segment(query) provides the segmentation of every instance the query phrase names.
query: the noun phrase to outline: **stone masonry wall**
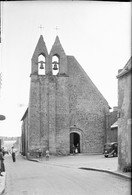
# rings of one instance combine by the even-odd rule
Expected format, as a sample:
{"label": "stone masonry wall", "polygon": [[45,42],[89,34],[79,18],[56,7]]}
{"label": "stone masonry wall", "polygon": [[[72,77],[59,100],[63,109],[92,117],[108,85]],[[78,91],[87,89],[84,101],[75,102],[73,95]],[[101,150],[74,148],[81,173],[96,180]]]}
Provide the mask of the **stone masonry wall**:
{"label": "stone masonry wall", "polygon": [[36,129],[36,134],[38,133],[40,137],[40,147],[42,151],[46,151],[48,149],[49,145],[49,136],[48,138],[49,134],[48,130],[49,128],[49,124],[48,120],[49,118],[48,107],[48,103],[49,99],[48,101],[49,96],[48,98],[49,90],[49,80],[47,76],[39,76],[41,75],[38,76],[39,80],[39,94],[40,98],[39,107],[40,111],[39,109],[40,115],[40,129],[38,132]]}
{"label": "stone masonry wall", "polygon": [[28,149],[28,115],[27,115],[24,121],[24,125],[25,137],[25,153],[27,153]]}
{"label": "stone masonry wall", "polygon": [[68,57],[69,75],[69,81],[70,103],[70,126],[75,126],[83,131],[84,136],[83,137],[82,143],[83,147],[82,152],[97,153],[103,152],[103,148],[105,141],[105,137],[107,128],[106,123],[106,116],[109,112],[109,108],[108,104],[87,75],[75,59],[74,57]]}
{"label": "stone masonry wall", "polygon": [[126,167],[131,165],[131,74],[130,72],[118,79],[118,105],[120,114],[120,118],[118,120],[118,141],[119,155],[118,159],[119,169],[123,170]]}
{"label": "stone masonry wall", "polygon": [[22,125],[21,129],[22,127],[21,141],[21,146],[20,151],[23,153],[21,154],[25,156],[28,150],[28,115],[26,114],[25,119],[24,117]]}
{"label": "stone masonry wall", "polygon": [[24,122],[24,120],[21,127],[21,151],[22,155],[25,155],[25,138],[26,138],[25,134],[25,130],[24,126],[25,128]]}
{"label": "stone masonry wall", "polygon": [[43,152],[47,149],[49,149],[51,154],[68,154],[70,146],[69,145],[69,102],[68,81],[68,77],[62,76],[36,76],[32,75],[30,98],[29,111],[29,151],[31,150],[32,151],[41,148]]}
{"label": "stone masonry wall", "polygon": [[56,147],[57,153],[62,154],[69,154],[70,150],[70,143],[69,126],[69,90],[68,85],[69,81],[69,77],[63,76],[58,76],[57,79],[56,103]]}
{"label": "stone masonry wall", "polygon": [[48,105],[49,113],[49,119],[48,117],[49,121],[49,149],[50,153],[55,154],[56,154],[56,87],[57,83],[56,85],[57,80],[55,76],[50,76],[49,79],[49,93],[48,91],[49,95],[48,97],[49,101]]}
{"label": "stone masonry wall", "polygon": [[111,131],[109,139],[109,142],[118,142],[118,128],[116,127],[114,128],[113,128],[109,131]]}
{"label": "stone masonry wall", "polygon": [[[118,131],[118,127],[114,129],[111,129],[111,127],[107,133],[107,142],[115,142],[113,141],[117,142],[118,138],[117,140]],[[118,119],[118,111],[112,111],[114,112],[110,112],[109,119],[110,126],[114,124]]]}
{"label": "stone masonry wall", "polygon": [[38,149],[40,146],[40,132],[39,134],[40,130],[40,104],[39,87],[39,81],[37,75],[32,75],[31,78],[31,84],[30,93],[29,110],[29,150],[32,150],[37,147]]}
{"label": "stone masonry wall", "polygon": [[114,112],[110,112],[110,126],[114,124],[118,119],[118,111],[112,111]]}

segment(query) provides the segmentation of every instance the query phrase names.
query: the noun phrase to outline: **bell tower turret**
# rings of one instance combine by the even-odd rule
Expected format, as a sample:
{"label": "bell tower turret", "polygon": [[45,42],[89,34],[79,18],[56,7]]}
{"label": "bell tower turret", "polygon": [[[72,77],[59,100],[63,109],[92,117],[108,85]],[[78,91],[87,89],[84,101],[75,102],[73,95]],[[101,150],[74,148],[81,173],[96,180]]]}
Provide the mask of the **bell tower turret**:
{"label": "bell tower turret", "polygon": [[61,75],[67,75],[67,57],[64,51],[64,49],[63,49],[58,36],[56,36],[56,38],[51,50],[49,57],[49,62],[50,70],[52,73],[53,75],[54,73],[55,72],[53,71],[58,70],[58,74]]}
{"label": "bell tower turret", "polygon": [[48,148],[48,99],[48,95],[47,97],[48,91],[48,79],[46,75],[48,71],[48,54],[46,46],[42,34],[39,39],[36,47],[31,60],[31,72],[30,89],[29,108],[28,107],[29,113],[28,124],[29,132],[30,136],[28,142],[28,146],[29,150],[35,150],[35,148],[39,148],[44,149]]}
{"label": "bell tower turret", "polygon": [[[42,35],[41,35],[38,42],[31,60],[32,62],[31,76],[30,89],[30,94],[28,112],[28,133],[29,131],[28,147],[30,151],[35,151],[36,148],[40,148],[44,151],[49,150],[51,154],[55,154],[59,153],[68,154],[70,149],[69,142],[70,137],[69,134],[69,87],[68,89],[69,83],[69,78],[67,75],[67,57],[62,47],[58,35],[56,38],[51,50],[50,55],[48,55],[47,49],[44,41]],[[45,75],[41,74],[44,69]],[[65,139],[62,138],[65,137]]]}
{"label": "bell tower turret", "polygon": [[[68,154],[69,152],[69,147],[70,149],[69,142],[70,137],[69,134],[69,85],[69,78],[67,74],[68,72],[67,61],[67,57],[62,47],[58,36],[57,36],[51,50],[49,57],[49,66],[51,74],[49,77],[50,77],[49,82],[49,129],[49,148],[52,153],[57,153]],[[57,71],[57,74],[53,74],[56,73]]]}
{"label": "bell tower turret", "polygon": [[48,70],[48,53],[44,40],[42,35],[41,35],[38,42],[31,60],[32,62],[31,75],[38,75],[44,73],[42,74],[46,74],[48,72],[47,68]]}

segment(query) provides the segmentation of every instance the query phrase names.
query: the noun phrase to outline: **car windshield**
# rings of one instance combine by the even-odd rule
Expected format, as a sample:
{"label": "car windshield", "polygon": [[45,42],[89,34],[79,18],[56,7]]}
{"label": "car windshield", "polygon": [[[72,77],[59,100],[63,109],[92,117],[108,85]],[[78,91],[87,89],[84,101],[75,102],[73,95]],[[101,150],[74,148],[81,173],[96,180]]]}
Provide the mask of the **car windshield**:
{"label": "car windshield", "polygon": [[105,147],[105,149],[110,149],[112,145],[110,144],[106,144]]}

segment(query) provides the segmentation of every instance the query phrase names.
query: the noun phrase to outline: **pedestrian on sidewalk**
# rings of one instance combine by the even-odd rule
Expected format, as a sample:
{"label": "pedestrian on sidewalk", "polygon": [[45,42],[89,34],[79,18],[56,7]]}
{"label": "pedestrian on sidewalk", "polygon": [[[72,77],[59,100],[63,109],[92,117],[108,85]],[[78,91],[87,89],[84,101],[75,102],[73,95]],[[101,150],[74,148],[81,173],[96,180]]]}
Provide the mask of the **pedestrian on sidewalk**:
{"label": "pedestrian on sidewalk", "polygon": [[40,159],[42,160],[42,150],[40,148],[38,152],[39,158]]}
{"label": "pedestrian on sidewalk", "polygon": [[49,150],[46,150],[46,160],[49,160]]}
{"label": "pedestrian on sidewalk", "polygon": [[16,152],[14,148],[14,146],[13,146],[11,151],[12,157],[13,162],[16,162],[16,156],[15,152]]}
{"label": "pedestrian on sidewalk", "polygon": [[1,172],[5,172],[4,158],[3,155],[1,147],[0,149],[0,176],[4,176],[1,174]]}
{"label": "pedestrian on sidewalk", "polygon": [[2,148],[3,158],[6,153],[4,147],[2,147]]}

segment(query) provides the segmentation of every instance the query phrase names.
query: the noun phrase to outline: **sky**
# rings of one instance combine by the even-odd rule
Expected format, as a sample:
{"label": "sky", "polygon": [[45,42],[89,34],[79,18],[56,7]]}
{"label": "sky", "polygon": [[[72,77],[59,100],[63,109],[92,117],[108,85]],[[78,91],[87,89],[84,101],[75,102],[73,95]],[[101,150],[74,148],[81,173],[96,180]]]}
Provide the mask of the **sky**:
{"label": "sky", "polygon": [[[31,59],[40,35],[42,34],[49,53],[55,40],[56,35],[58,35],[63,48],[66,54],[74,56],[107,101],[110,107],[112,108],[118,104],[118,81],[116,77],[119,69],[123,68],[131,56],[131,2],[119,2],[75,1],[27,1],[6,1],[2,3],[2,42],[0,46],[0,72],[2,72],[2,86],[0,98],[0,114],[6,115],[6,120],[0,122],[0,136],[21,136],[21,119],[28,106],[29,98],[31,63]],[[56,25],[59,28],[56,32]],[[38,28],[42,25],[43,29]]]}

